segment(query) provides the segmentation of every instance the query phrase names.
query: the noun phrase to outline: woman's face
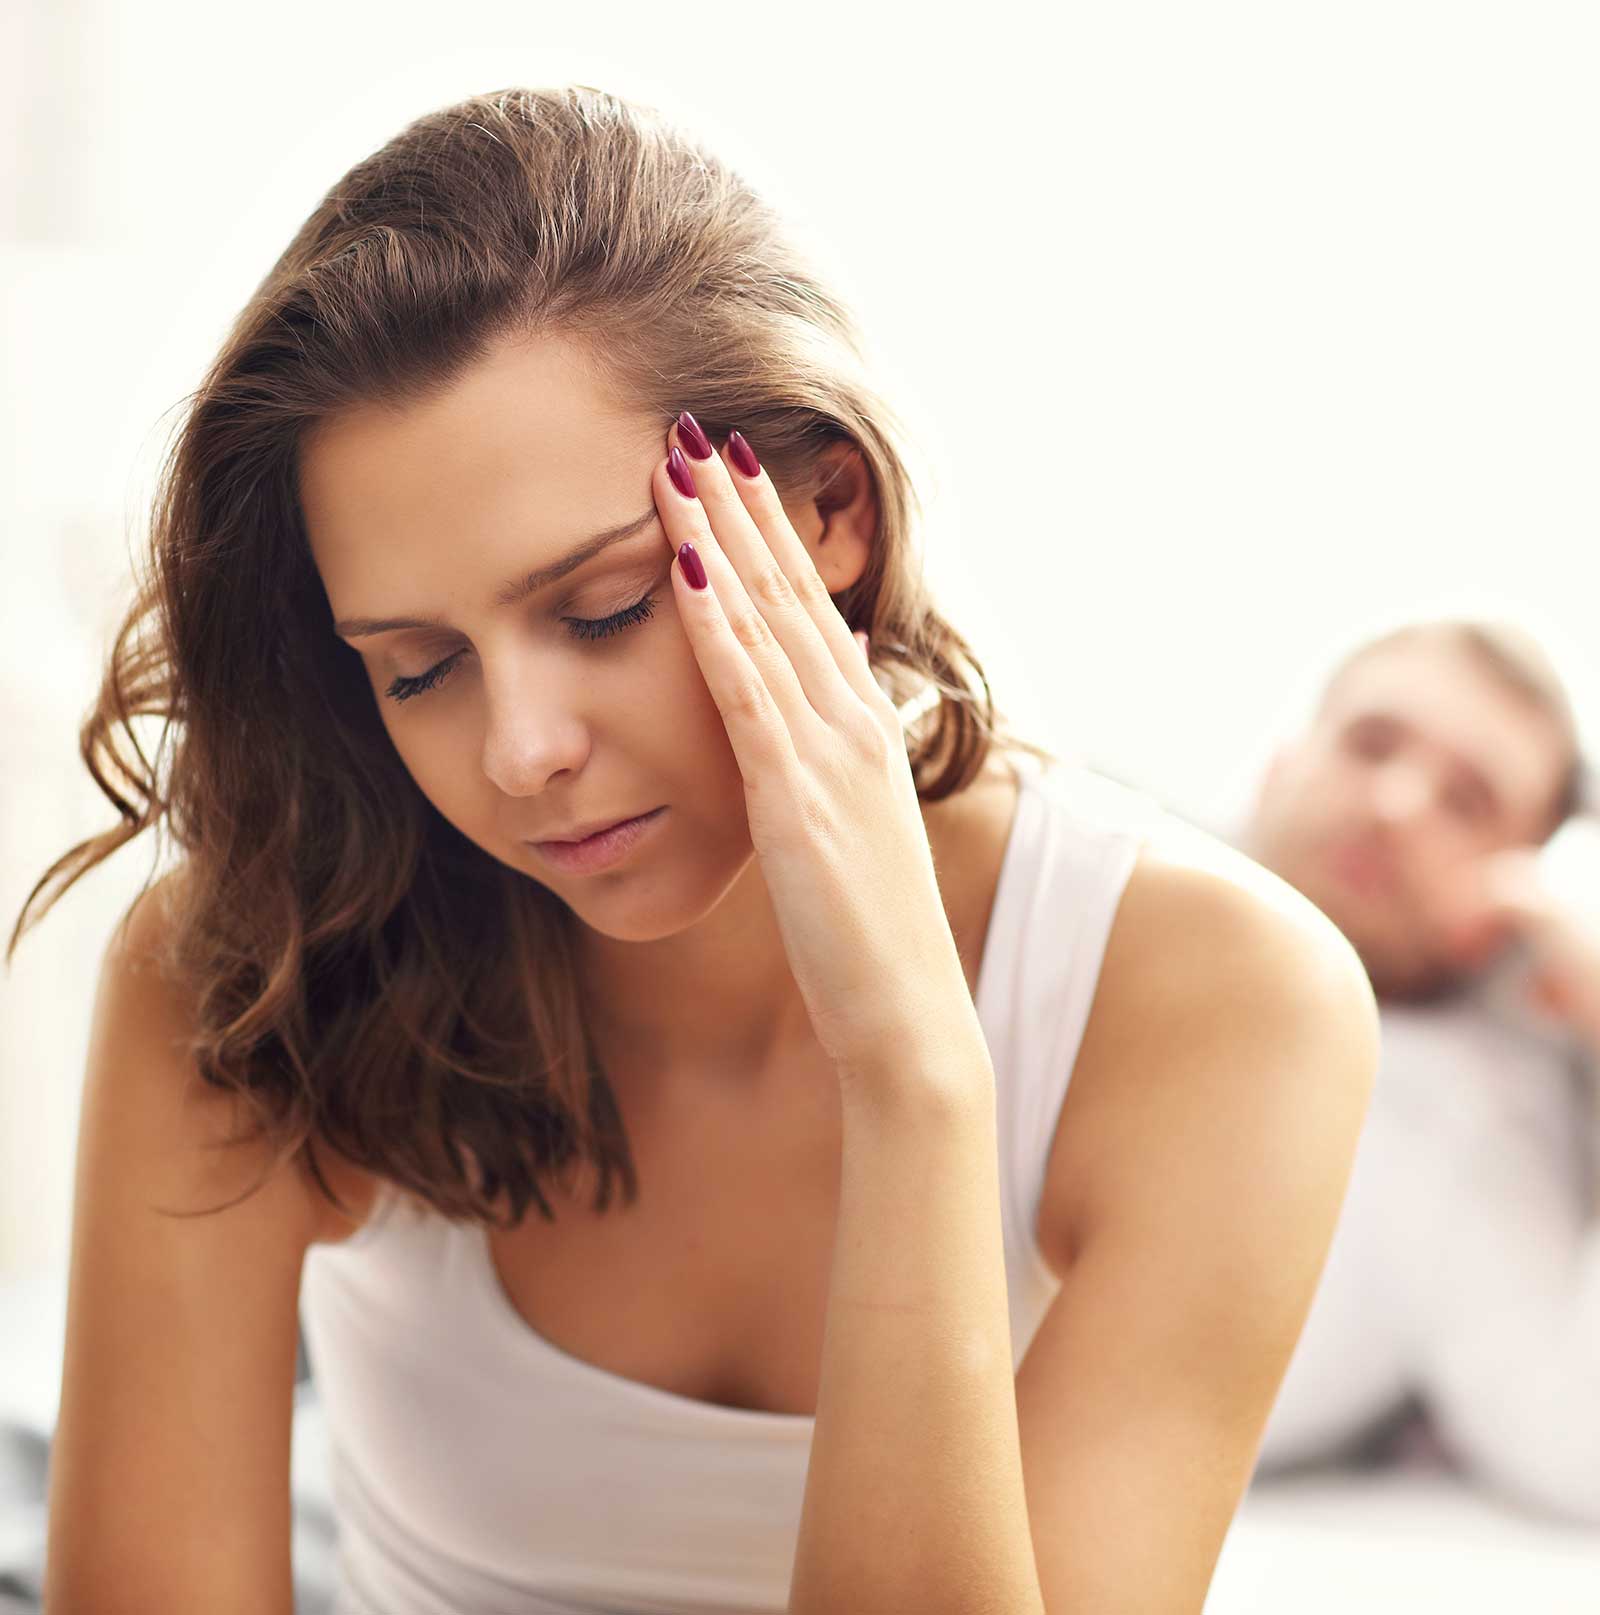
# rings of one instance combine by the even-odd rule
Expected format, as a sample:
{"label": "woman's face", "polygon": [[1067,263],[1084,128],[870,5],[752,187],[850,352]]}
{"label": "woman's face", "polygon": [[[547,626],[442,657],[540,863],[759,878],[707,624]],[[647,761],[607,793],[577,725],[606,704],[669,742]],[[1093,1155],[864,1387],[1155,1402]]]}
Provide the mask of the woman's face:
{"label": "woman's face", "polygon": [[[396,410],[366,405],[319,426],[302,446],[299,485],[312,551],[340,636],[360,654],[390,738],[421,790],[449,822],[490,855],[544,883],[600,932],[631,941],[675,931],[715,904],[752,857],[741,778],[723,725],[678,618],[668,569],[674,559],[651,495],[650,472],[667,447],[664,425],[624,414],[574,346],[544,338],[498,349],[433,401]],[[667,811],[627,857],[604,871],[580,875],[553,867],[530,843],[665,807]],[[814,505],[789,515],[809,546],[818,523]],[[624,535],[599,549],[601,533]]]}

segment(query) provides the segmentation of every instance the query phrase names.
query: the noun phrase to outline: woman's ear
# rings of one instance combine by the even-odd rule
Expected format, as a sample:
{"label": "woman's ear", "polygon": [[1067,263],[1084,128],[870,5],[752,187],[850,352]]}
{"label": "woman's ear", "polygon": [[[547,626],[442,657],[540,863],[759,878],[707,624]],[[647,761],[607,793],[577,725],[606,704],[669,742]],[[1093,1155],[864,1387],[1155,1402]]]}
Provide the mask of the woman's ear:
{"label": "woman's ear", "polygon": [[855,444],[840,442],[825,447],[819,458],[821,485],[805,513],[812,519],[796,525],[831,593],[836,595],[851,587],[865,572],[878,536],[880,509],[872,474],[865,458]]}

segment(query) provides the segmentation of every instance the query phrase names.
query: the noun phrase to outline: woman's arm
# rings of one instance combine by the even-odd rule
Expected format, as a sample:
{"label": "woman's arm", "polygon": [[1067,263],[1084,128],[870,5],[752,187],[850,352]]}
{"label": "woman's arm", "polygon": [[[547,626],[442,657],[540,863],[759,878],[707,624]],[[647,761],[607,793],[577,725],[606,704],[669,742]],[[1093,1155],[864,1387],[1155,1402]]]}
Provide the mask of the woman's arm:
{"label": "woman's arm", "polygon": [[1225,879],[1152,862],[1130,877],[1102,968],[1102,983],[1131,984],[1099,993],[1061,1122],[1074,1136],[1055,1157],[1073,1177],[1064,1196],[1079,1215],[1056,1243],[1074,1254],[1061,1290],[1013,1382],[1001,1238],[992,1069],[972,1024],[960,1020],[908,1049],[901,1082],[860,1085],[889,1098],[869,1108],[846,1083],[844,1169],[817,1419],[790,1599],[791,1615],[846,1608],[877,1612],[1198,1615],[1270,1409],[1309,1308],[1336,1222],[1377,1065],[1377,1011],[1358,960],[1333,927],[1296,898],[1276,907]]}
{"label": "woman's arm", "polygon": [[1066,1218],[1042,1233],[1067,1260],[1062,1286],[1017,1372],[1017,1399],[1036,1556],[1049,1615],[1200,1615],[1275,1400],[1314,1299],[1343,1205],[1378,1066],[1379,1016],[1366,975],[1350,945],[1322,915],[1280,882],[1250,892],[1194,869],[1153,861],[1130,878],[1105,961],[1123,989],[1094,1009],[1060,1119],[1065,1142],[1051,1163]]}
{"label": "woman's arm", "polygon": [[842,1173],[815,1425],[788,1607],[790,1615],[835,1615],[842,1611],[914,1615],[1028,1615],[1044,1611],[1030,1538],[1018,1430],[1001,1234],[993,1070],[975,1014],[912,1043],[895,1071],[844,1073]]}
{"label": "woman's arm", "polygon": [[303,1256],[316,1234],[316,1206],[306,1182],[285,1167],[253,1195],[213,1216],[176,1219],[156,1210],[209,1207],[242,1194],[268,1162],[264,1148],[218,1151],[215,1144],[239,1118],[226,1097],[202,1082],[186,1052],[193,1021],[153,962],[161,928],[159,884],[139,899],[105,953],[95,1003],[79,1128],[67,1323],[60,1406],[50,1464],[44,1606],[50,1615],[165,1615],[187,1609],[218,1615],[289,1615],[292,1608],[290,1459],[299,1280]]}

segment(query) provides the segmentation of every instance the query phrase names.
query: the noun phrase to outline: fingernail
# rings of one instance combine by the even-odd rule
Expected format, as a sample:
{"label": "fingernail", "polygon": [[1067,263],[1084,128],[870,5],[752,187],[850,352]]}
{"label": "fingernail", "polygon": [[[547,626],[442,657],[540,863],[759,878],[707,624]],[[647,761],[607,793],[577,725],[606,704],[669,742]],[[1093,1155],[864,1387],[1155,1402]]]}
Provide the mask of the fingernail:
{"label": "fingernail", "polygon": [[744,436],[739,431],[733,430],[728,440],[730,457],[738,471],[747,477],[754,478],[760,474],[761,466],[756,456]]}
{"label": "fingernail", "polygon": [[679,548],[677,553],[680,566],[689,585],[696,590],[704,590],[707,585],[707,576],[704,570],[703,564],[691,542],[685,541]]}
{"label": "fingernail", "polygon": [[687,461],[675,444],[671,449],[667,458],[668,474],[674,485],[684,497],[692,499],[696,497],[696,488]]}
{"label": "fingernail", "polygon": [[676,419],[681,437],[689,453],[694,459],[702,461],[709,459],[714,451],[710,442],[692,414],[683,410]]}

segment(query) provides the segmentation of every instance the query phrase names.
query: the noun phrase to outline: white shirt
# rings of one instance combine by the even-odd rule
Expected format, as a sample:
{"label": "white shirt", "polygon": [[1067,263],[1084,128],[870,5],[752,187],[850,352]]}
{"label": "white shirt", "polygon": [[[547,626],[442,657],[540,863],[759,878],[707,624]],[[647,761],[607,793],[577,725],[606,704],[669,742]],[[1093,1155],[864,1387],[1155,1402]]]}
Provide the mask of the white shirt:
{"label": "white shirt", "polygon": [[1409,1399],[1419,1401],[1447,1453],[1487,1487],[1545,1511],[1600,1523],[1600,1221],[1595,1056],[1523,997],[1531,955],[1519,944],[1510,947],[1466,996],[1429,1006],[1380,1002],[1382,1049],[1374,1094],[1324,1274],[1262,1440],[1257,1471],[1348,1454]]}

